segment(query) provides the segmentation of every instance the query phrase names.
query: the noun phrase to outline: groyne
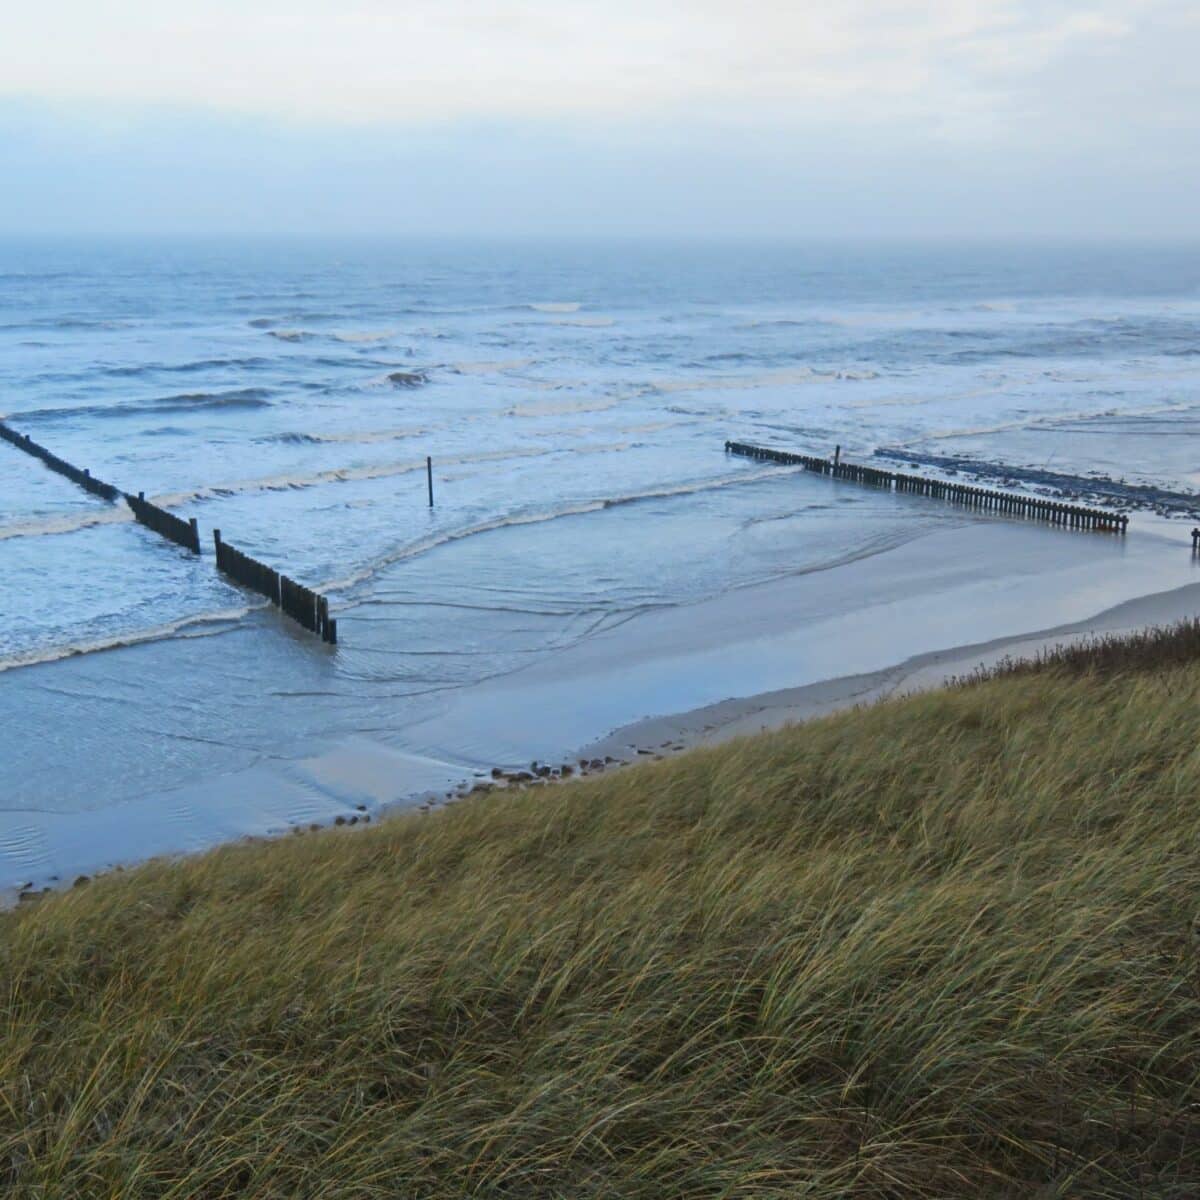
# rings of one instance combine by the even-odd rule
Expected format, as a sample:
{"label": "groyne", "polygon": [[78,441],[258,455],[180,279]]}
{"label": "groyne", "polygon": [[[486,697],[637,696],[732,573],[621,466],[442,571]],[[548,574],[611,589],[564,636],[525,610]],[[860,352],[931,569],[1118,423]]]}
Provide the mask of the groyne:
{"label": "groyne", "polygon": [[217,569],[239,584],[263,596],[288,616],[309,631],[319,635],[324,642],[334,645],[337,641],[337,621],[329,616],[329,608],[327,599],[222,540],[220,529],[213,529]]}
{"label": "groyne", "polygon": [[92,494],[113,503],[120,498],[121,492],[116,486],[92,477],[89,470],[78,468],[32,440],[29,435],[22,435],[3,422],[0,422],[0,438],[40,460],[50,469],[62,475]]}
{"label": "groyne", "polygon": [[898,447],[880,447],[873,452],[873,457],[924,467],[929,467],[953,474],[966,473],[979,480],[1009,486],[1016,483],[1051,489],[1071,499],[1081,499],[1088,503],[1113,504],[1153,512],[1163,516],[1185,516],[1200,520],[1200,494],[1164,488],[1148,483],[1133,482],[1101,475],[1080,476],[1054,471],[1044,467],[1024,467],[959,456],[940,455]]}
{"label": "groyne", "polygon": [[[337,640],[337,621],[330,617],[327,599],[222,541],[219,529],[214,531],[217,569],[236,582],[258,592],[303,627],[333,645]],[[123,492],[114,485],[95,479],[88,470],[78,468],[0,421],[0,438],[41,460],[46,466],[73,481],[91,493],[112,502],[123,498],[138,522],[170,541],[198,555],[202,554],[197,518],[184,519],[146,499],[143,491],[135,495]],[[430,501],[432,505],[432,482],[431,463],[427,460],[430,484]]]}
{"label": "groyne", "polygon": [[803,467],[815,473],[878,488],[937,499],[993,514],[1036,520],[1067,528],[1124,534],[1129,522],[1125,515],[1087,507],[1061,503],[1043,498],[976,487],[951,481],[897,472],[841,461],[839,456],[831,460],[737,442],[727,441],[724,446],[727,452],[759,460]]}
{"label": "groyne", "polygon": [[125,494],[124,499],[133,512],[137,521],[167,539],[198,555],[201,551],[198,526],[196,518],[185,520],[145,499],[143,492],[135,496]]}

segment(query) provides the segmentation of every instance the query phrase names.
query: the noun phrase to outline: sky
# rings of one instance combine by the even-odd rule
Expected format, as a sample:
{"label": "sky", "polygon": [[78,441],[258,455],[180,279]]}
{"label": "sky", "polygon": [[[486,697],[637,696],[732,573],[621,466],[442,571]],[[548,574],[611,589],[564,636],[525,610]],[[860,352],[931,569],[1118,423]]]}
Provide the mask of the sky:
{"label": "sky", "polygon": [[1187,236],[1196,233],[1200,175],[1200,4],[1189,0],[610,0],[27,0],[4,0],[0,41],[0,233],[309,232],[340,234],[843,236]]}

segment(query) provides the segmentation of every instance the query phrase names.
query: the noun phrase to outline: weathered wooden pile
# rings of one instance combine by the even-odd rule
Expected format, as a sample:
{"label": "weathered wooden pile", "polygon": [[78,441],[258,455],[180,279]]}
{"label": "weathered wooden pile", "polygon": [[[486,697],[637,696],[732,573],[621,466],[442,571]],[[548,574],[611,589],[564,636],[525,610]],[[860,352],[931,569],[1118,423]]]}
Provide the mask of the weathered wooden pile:
{"label": "weathered wooden pile", "polygon": [[267,565],[243,553],[222,539],[220,530],[214,530],[215,555],[217,568],[236,582],[262,595],[306,629],[319,635],[325,643],[337,644],[337,620],[330,617],[327,599],[276,571]]}
{"label": "weathered wooden pile", "polygon": [[199,533],[196,517],[186,521],[145,499],[143,492],[136,496],[125,494],[124,498],[138,522],[171,541],[199,555],[201,551]]}
{"label": "weathered wooden pile", "polygon": [[943,500],[991,513],[1038,520],[1069,528],[1125,534],[1128,522],[1126,515],[1036,497],[975,487],[950,481],[913,475],[735,442],[727,441],[724,448],[728,452],[756,459],[803,467],[816,473],[880,488]]}
{"label": "weathered wooden pile", "polygon": [[[220,530],[215,530],[217,568],[224,574],[264,596],[307,630],[317,634],[327,643],[337,644],[337,621],[330,617],[327,599],[221,541]],[[92,477],[89,471],[79,469],[0,421],[0,438],[43,461],[49,468],[67,477],[93,494],[113,502],[123,498],[139,523],[197,555],[202,553],[197,518],[185,520],[147,500],[143,491],[132,495]]]}
{"label": "weathered wooden pile", "polygon": [[120,490],[113,485],[92,477],[87,469],[81,469],[54,454],[46,448],[33,441],[29,435],[21,435],[3,422],[0,422],[0,437],[29,454],[40,459],[47,467],[71,480],[92,494],[110,501],[116,501],[120,495]]}

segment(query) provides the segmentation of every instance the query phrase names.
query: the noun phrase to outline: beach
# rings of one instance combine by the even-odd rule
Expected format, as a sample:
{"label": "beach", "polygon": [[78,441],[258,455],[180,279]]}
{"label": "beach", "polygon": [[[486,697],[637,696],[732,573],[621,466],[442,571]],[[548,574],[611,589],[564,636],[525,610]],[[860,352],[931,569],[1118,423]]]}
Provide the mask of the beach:
{"label": "beach", "polygon": [[[1128,620],[1134,625],[1190,614],[1195,565],[1189,548],[1200,318],[1194,249],[1106,245],[809,245],[562,242],[550,253],[513,243],[137,240],[0,245],[0,415],[16,434],[199,527],[201,554],[188,553],[8,443],[0,447],[0,887],[8,899],[155,856],[197,852],[226,841],[377,819],[387,809],[448,803],[501,772],[638,761],[934,682],[996,655]],[[1126,537],[1051,528],[725,453],[730,439],[844,460],[1131,513]],[[213,567],[213,531],[226,543],[328,598],[339,644],[327,645]]]}
{"label": "beach", "polygon": [[[146,677],[187,679],[192,655],[212,653],[211,638],[169,639],[12,672],[0,697],[9,736],[28,730],[25,762],[31,797],[56,777],[87,780],[87,759],[107,746],[143,748],[141,765],[130,755],[124,787],[99,804],[85,786],[61,804],[32,803],[0,812],[0,885],[7,900],[160,855],[198,852],[225,841],[367,822],[394,810],[451,803],[474,788],[493,786],[493,767],[508,773],[602,762],[607,770],[942,683],[999,660],[1089,636],[1166,624],[1194,615],[1200,603],[1200,580],[1182,527],[1145,521],[1126,536],[1072,533],[1010,520],[957,523],[868,558],[740,588],[687,606],[646,612],[511,672],[427,698],[427,714],[415,717],[404,704],[389,712],[377,700],[357,709],[306,673],[307,685],[275,698],[258,728],[243,726],[231,742],[229,711],[190,698],[185,731],[169,728],[182,712],[164,709],[162,727],[148,737],[142,708],[112,702]],[[299,636],[278,628],[226,632],[280,648],[280,661],[308,665]],[[92,739],[48,737],[52,709],[64,730],[96,730]],[[259,744],[280,744],[279,727],[290,728],[293,753],[259,753]],[[236,707],[234,723],[262,709]]]}

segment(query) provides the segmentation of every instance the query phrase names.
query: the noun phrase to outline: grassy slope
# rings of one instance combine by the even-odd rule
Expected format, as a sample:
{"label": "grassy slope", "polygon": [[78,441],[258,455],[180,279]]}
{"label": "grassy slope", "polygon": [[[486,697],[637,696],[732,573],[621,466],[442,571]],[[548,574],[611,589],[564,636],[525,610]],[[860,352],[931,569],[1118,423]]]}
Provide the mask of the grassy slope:
{"label": "grassy slope", "polygon": [[435,816],[221,851],[179,864],[151,864],[0,917],[0,1194],[15,1196],[309,1196],[716,1197],[1194,1195],[1200,1192],[1200,979],[1192,922],[1200,907],[1200,666],[1119,654],[1107,670],[1022,672],[559,788],[465,803]]}

